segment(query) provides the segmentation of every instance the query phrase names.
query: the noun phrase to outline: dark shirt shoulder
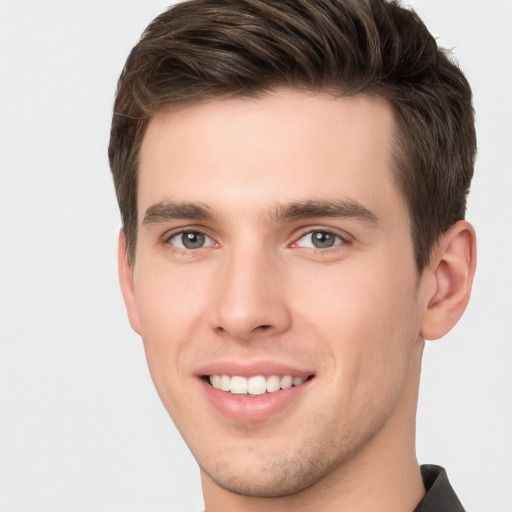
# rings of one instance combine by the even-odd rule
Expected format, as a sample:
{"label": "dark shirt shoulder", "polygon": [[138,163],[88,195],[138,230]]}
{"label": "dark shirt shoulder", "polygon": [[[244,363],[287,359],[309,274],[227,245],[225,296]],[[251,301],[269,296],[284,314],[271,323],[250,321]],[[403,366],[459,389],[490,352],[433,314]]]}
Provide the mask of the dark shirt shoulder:
{"label": "dark shirt shoulder", "polygon": [[439,466],[431,465],[422,465],[421,471],[426,493],[424,497],[413,512],[465,512],[464,508],[455,493],[448,479],[445,469]]}

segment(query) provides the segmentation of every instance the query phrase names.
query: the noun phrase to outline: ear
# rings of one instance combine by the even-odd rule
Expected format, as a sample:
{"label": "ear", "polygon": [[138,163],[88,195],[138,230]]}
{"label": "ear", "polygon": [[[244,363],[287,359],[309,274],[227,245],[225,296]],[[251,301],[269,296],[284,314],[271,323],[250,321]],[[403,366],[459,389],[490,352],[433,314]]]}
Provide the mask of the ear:
{"label": "ear", "polygon": [[125,233],[123,229],[121,229],[119,234],[118,247],[118,269],[120,286],[127,311],[130,323],[134,331],[141,335],[140,321],[136,304],[134,288],[133,270],[129,263],[127,249]]}
{"label": "ear", "polygon": [[448,333],[461,317],[469,301],[476,264],[476,237],[474,229],[467,221],[459,221],[442,236],[437,247],[433,252],[431,262],[424,272],[430,272],[435,284],[428,300],[428,304],[422,319],[421,334],[424,339],[437,339]]}

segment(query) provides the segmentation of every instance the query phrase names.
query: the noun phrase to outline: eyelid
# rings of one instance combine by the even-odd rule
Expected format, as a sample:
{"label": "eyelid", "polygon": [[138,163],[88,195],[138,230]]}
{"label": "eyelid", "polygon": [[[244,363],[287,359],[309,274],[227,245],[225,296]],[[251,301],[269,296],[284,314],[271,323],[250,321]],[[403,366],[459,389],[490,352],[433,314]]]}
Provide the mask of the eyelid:
{"label": "eyelid", "polygon": [[[181,226],[167,231],[162,235],[161,240],[164,245],[171,245],[174,249],[188,252],[192,252],[198,250],[211,247],[218,246],[219,244],[213,236],[209,232],[209,230],[203,227],[186,225],[188,226]],[[178,247],[171,243],[171,239],[185,233],[199,233],[203,235],[212,242],[202,247],[195,249],[190,249]]]}
{"label": "eyelid", "polygon": [[[182,249],[170,243],[171,239],[176,236],[186,233],[196,232],[202,234],[212,242],[203,247],[196,249],[186,249],[187,253],[204,248],[215,246],[219,246],[220,244],[210,232],[211,231],[203,226],[185,225],[166,231],[161,237],[161,242],[165,245],[170,245],[178,250]],[[297,247],[300,240],[306,236],[316,232],[323,232],[328,233],[340,239],[342,243],[337,243],[331,247],[323,249],[315,249],[321,251],[326,251],[329,249],[333,249],[338,246],[353,243],[353,237],[344,231],[339,230],[335,228],[323,226],[309,226],[306,228],[301,229],[297,235],[293,237],[293,242],[289,245]]]}
{"label": "eyelid", "polygon": [[298,236],[294,237],[294,240],[291,245],[297,247],[301,247],[297,244],[301,239],[316,232],[322,232],[327,233],[341,240],[341,243],[335,243],[332,247],[324,248],[325,249],[318,248],[314,248],[315,250],[324,252],[330,250],[334,249],[339,246],[349,244],[353,241],[352,237],[346,233],[331,227],[316,226],[314,227],[309,227],[306,229],[301,230]]}

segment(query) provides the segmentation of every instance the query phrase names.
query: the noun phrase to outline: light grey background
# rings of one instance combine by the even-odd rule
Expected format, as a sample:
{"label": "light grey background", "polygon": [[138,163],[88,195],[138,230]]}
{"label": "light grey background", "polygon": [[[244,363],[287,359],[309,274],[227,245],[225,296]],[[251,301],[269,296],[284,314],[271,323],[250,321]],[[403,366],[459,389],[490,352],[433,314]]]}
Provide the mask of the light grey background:
{"label": "light grey background", "polygon": [[[197,468],[158,399],[150,381],[140,340],[130,330],[118,288],[116,270],[116,237],[120,222],[106,157],[111,108],[116,81],[127,54],[148,22],[169,4],[163,0],[46,0],[0,0],[0,512],[122,512],[199,511],[203,507]],[[411,0],[443,47],[451,47],[473,85],[478,122],[479,154],[468,216],[479,232],[479,266],[472,300],[464,319],[444,340],[427,344],[418,418],[418,454],[420,461],[446,465],[452,481],[469,512],[512,512],[512,194],[512,0]]]}

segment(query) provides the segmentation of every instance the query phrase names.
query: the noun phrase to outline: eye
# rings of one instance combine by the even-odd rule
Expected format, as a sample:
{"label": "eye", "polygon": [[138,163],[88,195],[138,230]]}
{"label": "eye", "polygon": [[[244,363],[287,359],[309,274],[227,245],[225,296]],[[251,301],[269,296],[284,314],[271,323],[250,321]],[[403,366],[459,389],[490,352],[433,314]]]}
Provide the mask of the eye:
{"label": "eye", "polygon": [[198,249],[215,245],[214,244],[214,241],[209,237],[203,233],[198,231],[182,231],[171,236],[168,241],[171,245],[179,249],[190,250]]}
{"label": "eye", "polygon": [[296,246],[309,248],[316,249],[327,249],[335,246],[344,243],[344,240],[339,236],[329,231],[321,230],[316,230],[308,233],[304,235],[296,242]]}

